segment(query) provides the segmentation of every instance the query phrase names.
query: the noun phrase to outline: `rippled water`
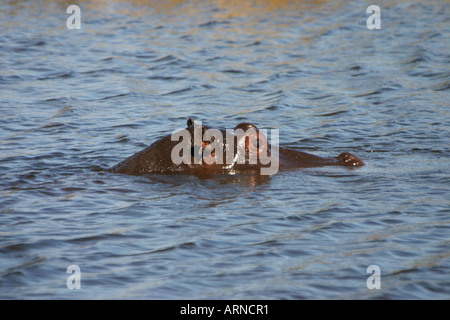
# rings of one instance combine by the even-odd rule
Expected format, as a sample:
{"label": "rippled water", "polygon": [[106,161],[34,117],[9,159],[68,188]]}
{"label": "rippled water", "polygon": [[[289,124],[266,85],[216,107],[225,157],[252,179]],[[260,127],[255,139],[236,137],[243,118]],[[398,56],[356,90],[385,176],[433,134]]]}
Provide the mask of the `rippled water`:
{"label": "rippled water", "polygon": [[[306,299],[327,298],[450,299],[449,207],[450,101],[450,9],[447,1],[380,1],[382,30],[370,30],[366,28],[367,1],[180,1],[156,2],[152,1],[78,1],[82,15],[82,30],[67,30],[67,1],[2,1],[0,12],[0,299],[114,298],[183,299]],[[127,176],[104,171],[108,168],[186,123],[190,115],[212,126],[231,128],[240,122],[251,122],[262,128],[279,128],[281,145],[323,156],[335,156],[347,150],[363,158],[367,166],[355,169],[331,167],[282,172],[272,176],[220,176],[204,179],[193,176]],[[381,289],[369,290],[366,286],[368,265],[380,266]],[[81,267],[81,290],[67,289],[68,265]]]}

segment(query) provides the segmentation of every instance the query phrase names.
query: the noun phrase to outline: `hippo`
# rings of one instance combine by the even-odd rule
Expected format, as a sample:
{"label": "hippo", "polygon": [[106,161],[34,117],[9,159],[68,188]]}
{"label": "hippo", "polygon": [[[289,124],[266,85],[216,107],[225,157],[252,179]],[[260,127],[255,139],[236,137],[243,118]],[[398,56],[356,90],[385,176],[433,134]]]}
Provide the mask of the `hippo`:
{"label": "hippo", "polygon": [[[215,129],[189,118],[185,129],[179,130],[156,141],[146,148],[119,163],[110,169],[111,172],[138,175],[155,173],[160,174],[232,174],[248,172],[270,175],[282,170],[300,168],[331,166],[360,167],[365,163],[358,157],[345,151],[336,157],[326,158],[296,150],[280,147],[274,144],[269,144],[266,131],[250,123],[241,123],[232,130],[223,130]],[[272,132],[271,136],[272,140],[279,137]]]}

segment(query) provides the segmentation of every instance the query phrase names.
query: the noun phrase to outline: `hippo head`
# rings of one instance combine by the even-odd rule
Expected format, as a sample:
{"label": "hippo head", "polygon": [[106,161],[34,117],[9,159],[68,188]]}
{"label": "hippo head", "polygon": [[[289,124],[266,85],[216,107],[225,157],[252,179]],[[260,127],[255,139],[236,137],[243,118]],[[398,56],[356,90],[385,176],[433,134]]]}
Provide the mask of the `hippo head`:
{"label": "hippo head", "polygon": [[[258,129],[255,125],[248,123],[242,123],[238,125],[233,129],[220,130],[209,127],[196,122],[191,117],[187,122],[187,127],[184,131],[183,140],[179,146],[174,146],[172,152],[172,162],[176,164],[186,163],[191,170],[201,170],[214,172],[225,171],[231,173],[239,171],[244,171],[257,170],[261,168],[266,168],[273,160],[271,156],[269,143],[267,137],[263,131]],[[182,161],[180,163],[180,146],[183,151]]]}
{"label": "hippo head", "polygon": [[[190,118],[187,122],[187,128],[174,131],[171,135],[161,138],[145,149],[119,163],[112,168],[112,172],[134,174],[161,173],[167,174],[176,173],[234,173],[244,171],[252,171],[261,169],[260,173],[264,175],[275,174],[278,170],[278,162],[271,161],[273,157],[269,151],[269,145],[266,135],[254,125],[247,123],[241,123],[233,129],[221,130],[212,128]],[[270,165],[275,162],[275,167]]]}

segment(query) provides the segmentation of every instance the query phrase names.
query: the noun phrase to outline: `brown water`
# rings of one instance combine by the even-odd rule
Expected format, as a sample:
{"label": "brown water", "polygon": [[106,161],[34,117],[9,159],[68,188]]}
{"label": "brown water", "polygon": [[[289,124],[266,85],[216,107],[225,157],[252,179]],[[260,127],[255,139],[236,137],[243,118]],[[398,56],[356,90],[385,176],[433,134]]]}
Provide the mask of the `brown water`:
{"label": "brown water", "polygon": [[[180,299],[267,299],[332,298],[450,299],[449,159],[450,9],[447,1],[380,1],[382,30],[367,30],[367,2],[361,1],[216,1],[154,1],[78,1],[83,17],[80,31],[66,29],[67,1],[2,1],[0,12],[0,299],[120,298]],[[363,158],[367,166],[353,170],[337,167],[281,172],[273,176],[219,176],[209,179],[187,176],[128,176],[103,171],[184,124],[190,115],[212,126],[232,128],[240,122],[251,122],[264,129],[279,128],[281,145],[323,156],[335,156],[347,150]],[[81,290],[69,290],[66,285],[68,265],[81,267]],[[369,290],[366,285],[368,265],[380,266],[381,289]]]}

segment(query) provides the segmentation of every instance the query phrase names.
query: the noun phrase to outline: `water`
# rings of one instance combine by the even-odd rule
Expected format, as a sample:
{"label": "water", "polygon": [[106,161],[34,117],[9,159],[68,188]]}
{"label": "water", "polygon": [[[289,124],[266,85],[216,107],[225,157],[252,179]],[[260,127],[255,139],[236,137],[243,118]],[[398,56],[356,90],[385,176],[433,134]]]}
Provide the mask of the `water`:
{"label": "water", "polygon": [[[0,299],[373,299],[450,299],[449,165],[450,9],[446,1],[380,1],[382,30],[367,30],[366,1],[244,1],[171,1],[162,3],[147,1],[78,1],[82,15],[81,30],[67,30],[67,1],[2,1],[0,12]],[[193,176],[126,176],[104,171],[185,123],[189,115],[211,126],[230,128],[241,122],[251,122],[262,128],[280,130],[280,145],[324,156],[335,156],[348,150],[364,159],[366,166],[355,169],[331,167],[281,172],[273,176],[218,176],[205,179]],[[69,290],[66,285],[69,265],[81,267],[81,290]],[[369,265],[379,265],[381,289],[369,290],[366,285]]]}

